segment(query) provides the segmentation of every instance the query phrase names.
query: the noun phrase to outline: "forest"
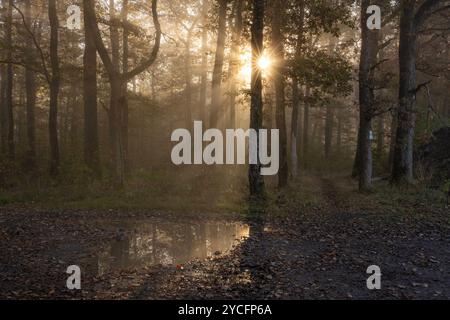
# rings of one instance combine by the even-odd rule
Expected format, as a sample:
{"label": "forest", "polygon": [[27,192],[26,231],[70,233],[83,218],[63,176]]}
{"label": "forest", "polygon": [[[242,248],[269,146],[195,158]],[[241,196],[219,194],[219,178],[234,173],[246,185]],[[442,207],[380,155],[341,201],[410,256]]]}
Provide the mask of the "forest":
{"label": "forest", "polygon": [[446,299],[450,299],[450,41],[450,0],[9,0],[0,0],[0,299]]}

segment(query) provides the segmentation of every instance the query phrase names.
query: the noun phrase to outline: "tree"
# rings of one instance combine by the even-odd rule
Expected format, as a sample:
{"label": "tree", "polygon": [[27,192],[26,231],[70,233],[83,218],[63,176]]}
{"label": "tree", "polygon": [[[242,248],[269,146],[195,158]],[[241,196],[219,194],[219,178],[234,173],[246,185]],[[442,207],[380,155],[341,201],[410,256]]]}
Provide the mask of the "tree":
{"label": "tree", "polygon": [[[181,10],[176,8],[172,1],[168,2],[171,11],[175,17],[177,28],[178,40],[184,45],[184,78],[185,84],[184,95],[185,99],[184,112],[185,124],[186,128],[192,127],[192,116],[193,118],[192,101],[193,88],[192,81],[192,57],[191,53],[192,41],[195,29],[201,16],[197,16],[191,23],[185,21],[192,20],[189,15],[185,15],[188,10],[184,7],[181,7]],[[186,32],[186,36],[179,34],[180,26]]]}
{"label": "tree", "polygon": [[[27,125],[27,139],[28,143],[27,158],[26,162],[29,169],[34,169],[36,165],[36,138],[35,117],[36,95],[36,77],[35,72],[32,67],[33,61],[33,55],[35,52],[33,45],[31,41],[26,41],[26,48],[27,52],[26,57],[25,83],[26,91],[26,103]],[[27,25],[31,25],[32,21],[31,4],[30,0],[25,0],[25,16]]]}
{"label": "tree", "polygon": [[83,61],[84,67],[83,65],[84,109],[84,157],[86,165],[95,173],[98,175],[100,172],[99,148],[97,103],[97,53],[91,27],[87,19],[84,19],[85,43]]}
{"label": "tree", "polygon": [[[291,170],[293,177],[297,176],[297,173],[299,165],[299,152],[301,144],[298,142],[302,139],[299,139],[299,132],[301,128],[302,124],[299,118],[300,116],[300,93],[298,77],[294,74],[292,76],[292,107],[291,130],[290,139],[291,137]],[[305,2],[306,1],[302,0],[297,1],[299,6],[298,25],[297,39],[295,57],[297,58],[301,56],[302,54],[304,38],[304,30],[305,8]]]}
{"label": "tree", "polygon": [[371,0],[362,0],[361,7],[360,21],[361,35],[361,47],[359,69],[359,109],[360,113],[359,126],[359,154],[357,155],[359,164],[359,186],[360,190],[370,190],[372,181],[372,153],[370,132],[372,128],[372,120],[374,113],[374,83],[373,79],[374,68],[377,61],[379,30],[369,30],[367,26],[367,20],[369,16],[367,9],[371,4]]}
{"label": "tree", "polygon": [[60,161],[58,134],[58,98],[60,87],[60,71],[58,51],[58,32],[59,24],[56,5],[56,0],[49,0],[48,5],[48,12],[50,24],[50,62],[51,66],[50,91],[49,127],[50,155],[50,172],[53,176],[57,175],[59,171]]}
{"label": "tree", "polygon": [[218,123],[218,117],[221,105],[222,99],[221,88],[223,67],[224,61],[225,42],[226,38],[226,20],[227,6],[228,0],[218,0],[219,4],[218,31],[214,65],[212,83],[212,95],[211,99],[210,120],[209,126],[213,128],[217,127]]}
{"label": "tree", "polygon": [[[118,188],[123,187],[125,169],[122,130],[122,118],[121,114],[125,97],[124,96],[125,91],[123,87],[126,83],[150,67],[155,62],[160,47],[161,35],[162,33],[158,18],[157,5],[157,0],[152,0],[152,17],[156,32],[154,45],[148,58],[126,73],[121,73],[114,61],[119,58],[115,56],[116,49],[112,48],[112,58],[110,57],[102,38],[97,21],[95,6],[94,0],[83,0],[85,14],[85,18],[92,32],[95,45],[99,55],[107,72],[110,85],[110,105],[109,112],[113,159],[115,183]],[[114,29],[113,31],[113,39],[114,37]]]}
{"label": "tree", "polygon": [[240,43],[243,27],[243,18],[242,14],[244,2],[243,0],[235,0],[233,7],[234,21],[234,25],[232,31],[232,38],[230,59],[229,66],[229,75],[228,79],[229,83],[229,108],[228,112],[229,116],[229,120],[228,122],[232,129],[236,124],[236,98],[238,94],[237,85],[237,75],[240,65],[239,55]]}
{"label": "tree", "polygon": [[[263,112],[262,89],[262,74],[257,62],[261,56],[263,51],[263,36],[264,22],[265,0],[253,0],[253,14],[251,30],[252,67],[251,84],[251,97],[250,120],[250,128],[254,129],[258,132],[262,128]],[[264,196],[264,181],[261,175],[261,164],[259,158],[259,142],[258,145],[258,159],[257,164],[251,164],[249,167],[249,176],[250,196],[253,198],[260,198]]]}
{"label": "tree", "polygon": [[207,112],[206,107],[207,78],[208,51],[208,34],[207,21],[208,17],[207,17],[209,5],[209,0],[203,0],[202,5],[202,10],[201,14],[202,20],[201,48],[201,76],[199,105],[200,111],[200,119],[203,121],[207,121],[206,116]]}
{"label": "tree", "polygon": [[14,4],[13,0],[9,0],[7,8],[6,23],[5,37],[6,47],[6,58],[8,62],[6,69],[5,106],[5,113],[7,128],[7,139],[8,155],[9,159],[13,160],[15,155],[14,130],[14,124],[13,101],[13,86],[14,76],[12,58],[12,11]]}
{"label": "tree", "polygon": [[280,145],[279,150],[280,154],[279,158],[280,164],[278,175],[278,186],[283,187],[287,185],[288,175],[287,150],[287,138],[285,112],[285,90],[284,71],[285,67],[284,54],[284,39],[282,27],[283,17],[284,19],[282,0],[273,0],[272,29],[272,44],[274,57],[275,61],[274,66],[275,101],[276,105],[276,125],[280,133]]}
{"label": "tree", "polygon": [[416,118],[415,114],[416,110],[416,94],[420,90],[420,86],[416,86],[416,66],[417,44],[418,32],[424,23],[432,13],[435,8],[445,6],[445,1],[435,0],[426,0],[417,8],[415,0],[402,0],[400,3],[399,60],[399,97],[397,115],[397,124],[393,157],[391,180],[392,183],[411,183],[413,180],[413,150],[415,122]]}

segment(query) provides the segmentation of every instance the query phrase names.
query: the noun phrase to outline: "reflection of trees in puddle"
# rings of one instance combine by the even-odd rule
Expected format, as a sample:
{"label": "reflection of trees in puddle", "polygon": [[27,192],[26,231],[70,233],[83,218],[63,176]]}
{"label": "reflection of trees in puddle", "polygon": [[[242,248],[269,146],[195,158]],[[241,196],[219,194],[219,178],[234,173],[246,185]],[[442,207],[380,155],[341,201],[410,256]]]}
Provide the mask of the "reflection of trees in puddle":
{"label": "reflection of trees in puddle", "polygon": [[219,253],[224,253],[229,250],[241,239],[249,235],[249,226],[238,223],[215,223],[211,222],[191,224],[171,223],[154,223],[124,222],[119,225],[118,235],[111,243],[108,249],[98,255],[98,273],[102,274],[112,269],[136,268],[159,264],[167,265],[174,264],[182,264],[195,259],[205,259]]}

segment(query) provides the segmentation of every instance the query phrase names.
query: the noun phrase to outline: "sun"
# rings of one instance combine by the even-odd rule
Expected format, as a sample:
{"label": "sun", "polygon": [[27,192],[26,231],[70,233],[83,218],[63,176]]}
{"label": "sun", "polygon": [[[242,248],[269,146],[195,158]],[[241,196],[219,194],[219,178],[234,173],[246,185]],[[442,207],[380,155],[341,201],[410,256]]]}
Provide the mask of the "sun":
{"label": "sun", "polygon": [[263,71],[267,71],[270,67],[272,63],[269,57],[262,55],[258,60],[257,64],[259,69],[261,69]]}
{"label": "sun", "polygon": [[[243,81],[249,85],[252,71],[252,56],[250,47],[245,49],[240,56],[240,76]],[[270,70],[273,63],[272,59],[268,55],[264,54],[257,60],[256,65],[261,72],[266,76],[270,75]]]}

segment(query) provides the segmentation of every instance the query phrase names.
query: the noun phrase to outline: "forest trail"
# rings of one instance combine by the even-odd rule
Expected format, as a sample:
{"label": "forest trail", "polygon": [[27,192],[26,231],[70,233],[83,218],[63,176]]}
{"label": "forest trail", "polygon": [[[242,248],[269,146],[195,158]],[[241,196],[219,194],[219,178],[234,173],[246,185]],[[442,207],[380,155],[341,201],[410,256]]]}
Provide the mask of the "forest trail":
{"label": "forest trail", "polygon": [[[273,204],[267,206],[264,224],[252,219],[248,220],[248,238],[228,254],[217,252],[209,259],[197,259],[177,266],[164,263],[105,271],[99,275],[99,252],[107,252],[109,243],[121,235],[114,222],[126,220],[131,229],[139,229],[148,221],[156,223],[170,238],[186,230],[202,231],[198,218],[178,215],[123,212],[45,211],[26,206],[4,207],[0,209],[1,240],[0,279],[2,286],[0,298],[22,297],[35,298],[85,298],[108,299],[126,298],[141,299],[196,299],[200,298],[213,299],[269,299],[361,298],[376,299],[450,298],[449,284],[450,275],[446,267],[450,262],[450,225],[448,210],[424,206],[407,208],[403,211],[354,192],[348,179],[340,177],[326,179],[319,176],[312,176],[292,182],[292,189],[300,198],[299,187],[312,187],[314,197],[327,201],[306,203],[280,194]],[[69,264],[80,264],[83,270],[83,288],[77,292],[65,290],[65,267]],[[380,266],[382,273],[382,290],[370,290],[366,289],[367,267],[374,264]],[[240,220],[226,219],[203,219],[208,226],[210,238],[212,225],[231,226]],[[137,243],[148,241],[140,236],[135,244],[122,250],[121,256],[134,254]],[[168,252],[176,253],[176,248],[167,247]],[[164,225],[171,225],[173,229],[164,229]],[[219,236],[225,229],[218,227]]]}

